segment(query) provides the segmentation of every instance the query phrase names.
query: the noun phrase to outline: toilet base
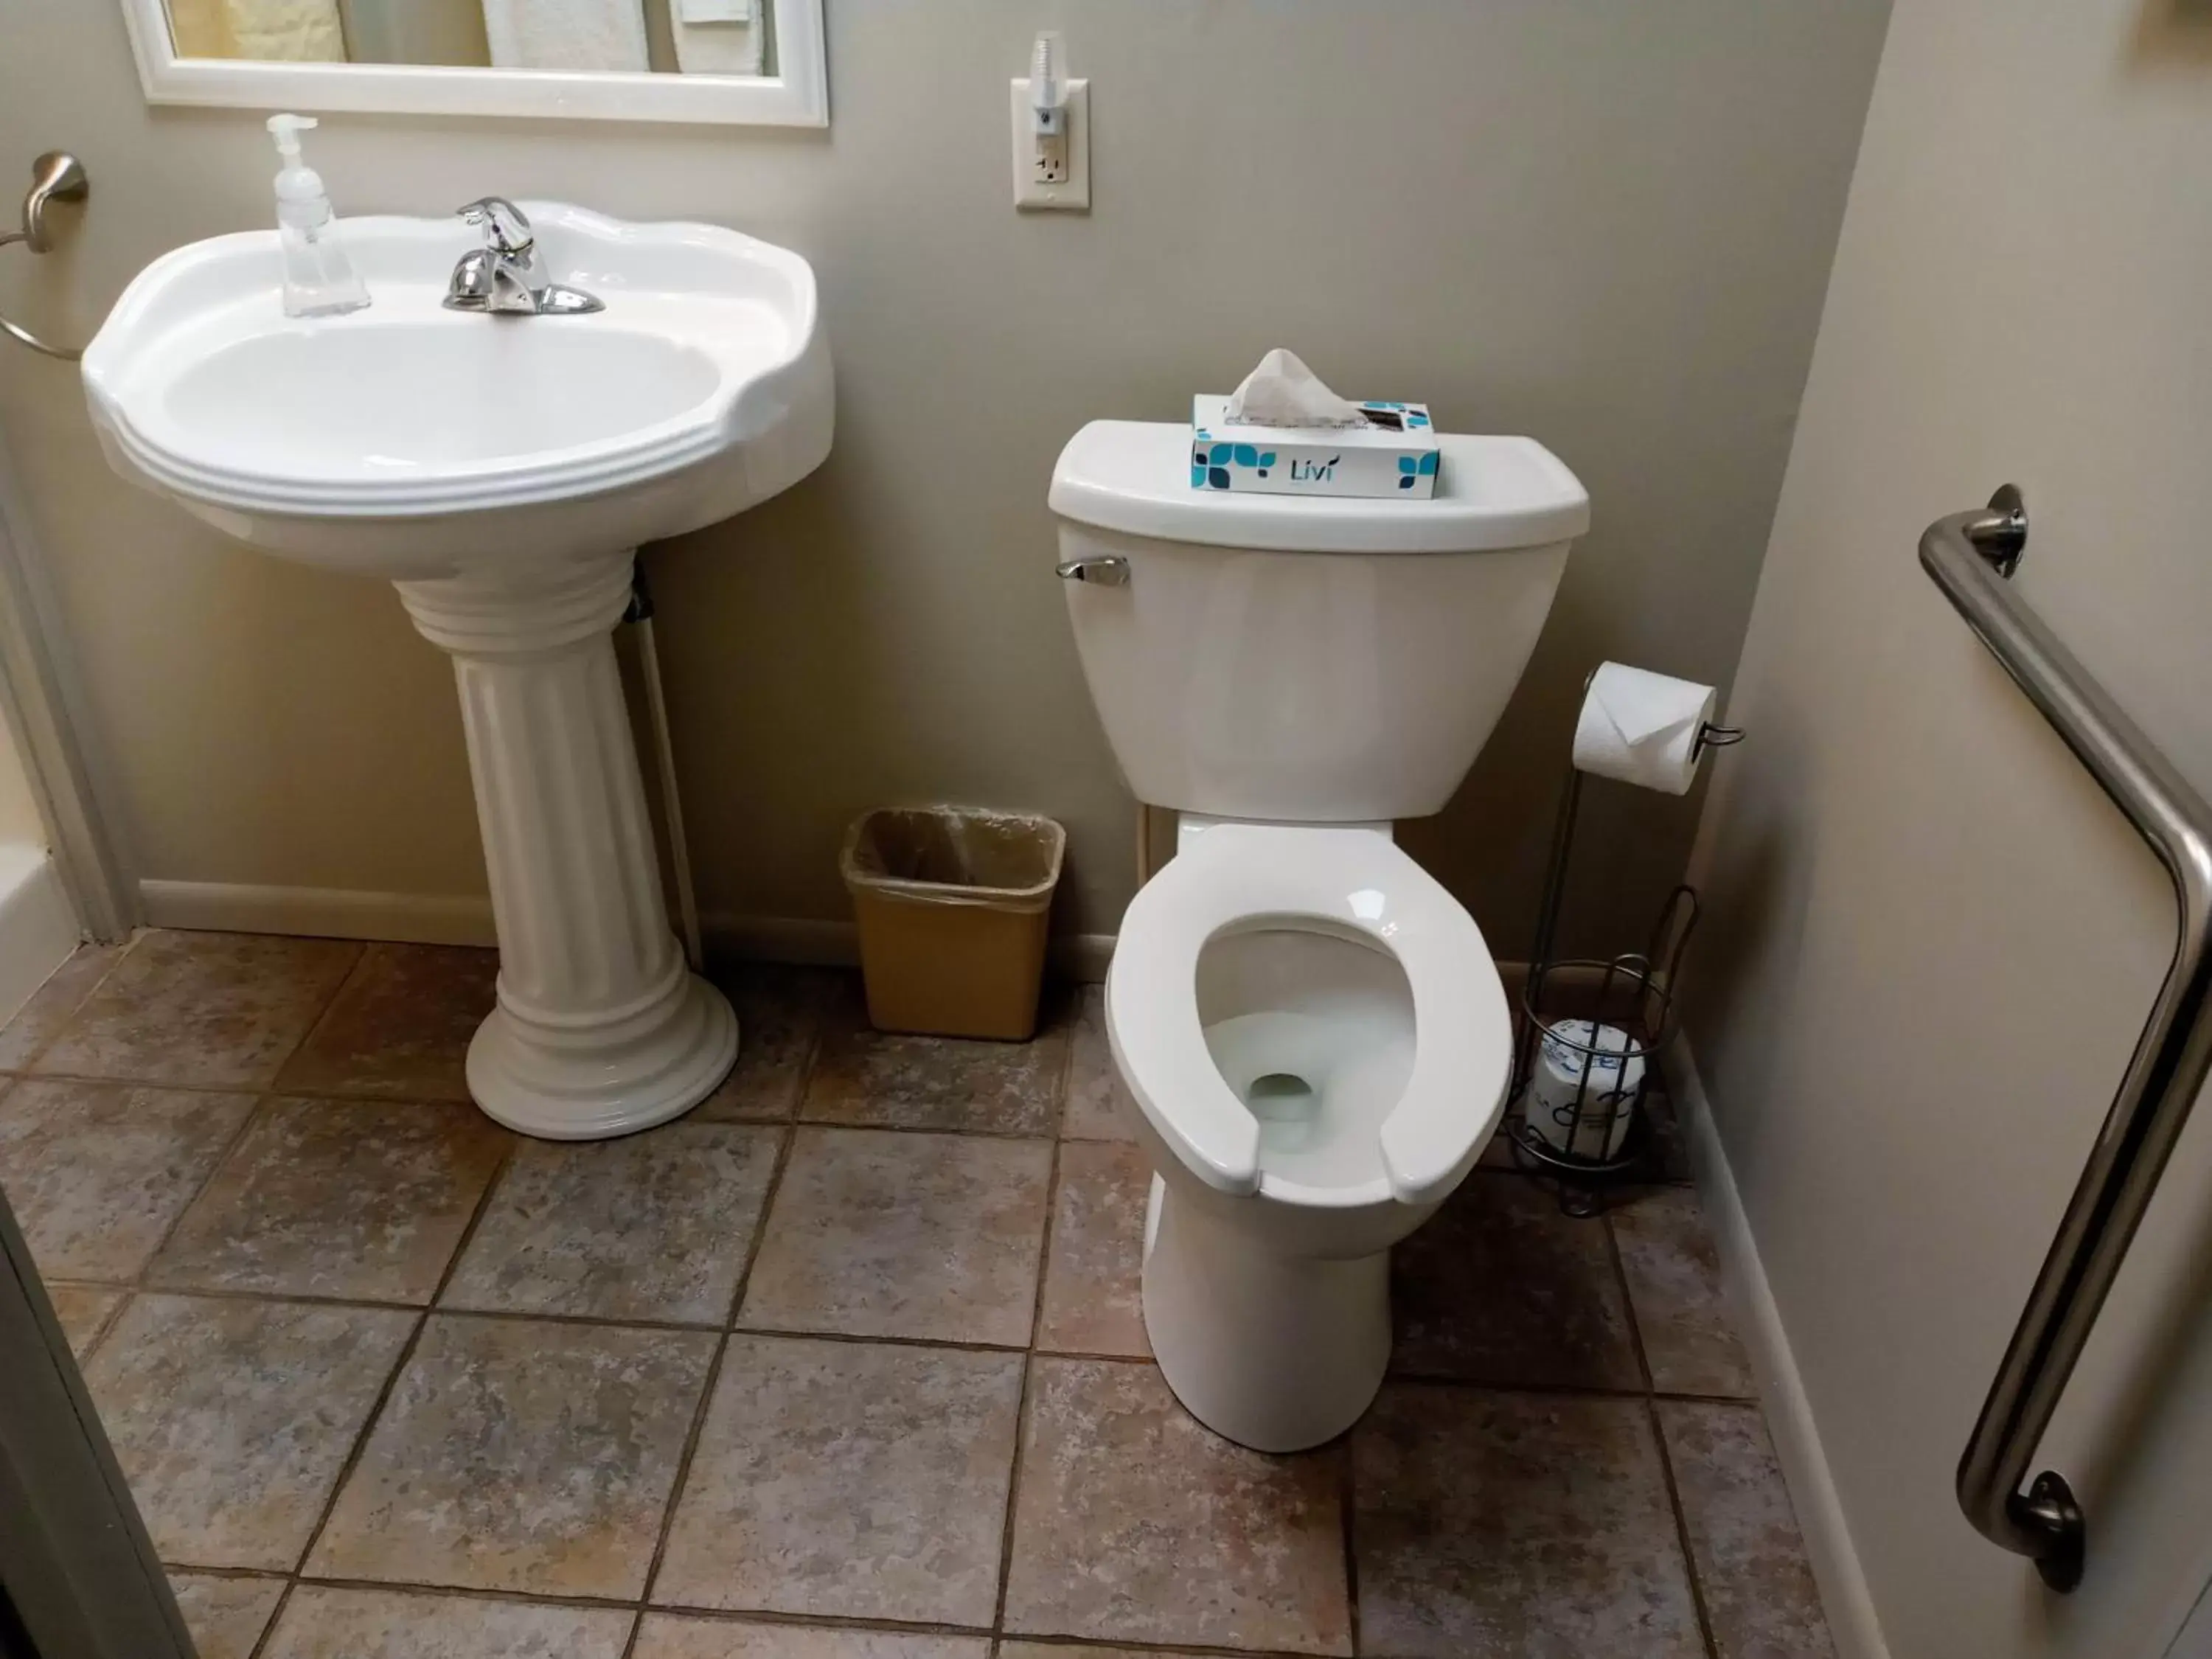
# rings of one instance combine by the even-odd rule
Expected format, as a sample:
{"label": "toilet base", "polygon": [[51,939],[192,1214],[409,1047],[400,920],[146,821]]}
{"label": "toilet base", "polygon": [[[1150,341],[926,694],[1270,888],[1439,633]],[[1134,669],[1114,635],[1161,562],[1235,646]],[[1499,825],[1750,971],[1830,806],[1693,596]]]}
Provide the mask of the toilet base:
{"label": "toilet base", "polygon": [[1388,1250],[1340,1261],[1292,1256],[1266,1249],[1249,1231],[1231,1225],[1182,1200],[1155,1175],[1148,1206],[1141,1297],[1146,1325],[1162,1374],[1178,1399],[1200,1423],[1233,1442],[1267,1453],[1294,1452],[1321,1444],[1346,1431],[1363,1414],[1381,1385],[1390,1352]]}

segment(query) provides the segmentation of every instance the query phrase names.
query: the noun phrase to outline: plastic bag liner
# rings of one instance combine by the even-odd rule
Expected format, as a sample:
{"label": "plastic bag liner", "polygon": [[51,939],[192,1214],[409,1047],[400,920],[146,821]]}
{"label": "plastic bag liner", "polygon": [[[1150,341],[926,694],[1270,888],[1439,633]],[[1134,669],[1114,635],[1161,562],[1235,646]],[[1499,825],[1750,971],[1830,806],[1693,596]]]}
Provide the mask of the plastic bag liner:
{"label": "plastic bag liner", "polygon": [[1066,838],[1063,826],[1043,817],[947,807],[871,811],[853,824],[845,839],[840,866],[855,909],[871,1022],[885,1030],[1024,1040],[1034,1032],[1052,901],[1063,862]]}

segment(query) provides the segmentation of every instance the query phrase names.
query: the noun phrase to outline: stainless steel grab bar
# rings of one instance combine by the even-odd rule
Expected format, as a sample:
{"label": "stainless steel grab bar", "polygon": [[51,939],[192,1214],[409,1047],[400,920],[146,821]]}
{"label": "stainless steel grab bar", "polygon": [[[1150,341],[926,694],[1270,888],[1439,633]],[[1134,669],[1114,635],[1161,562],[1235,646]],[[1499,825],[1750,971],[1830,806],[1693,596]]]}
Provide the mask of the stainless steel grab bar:
{"label": "stainless steel grab bar", "polygon": [[[54,151],[40,155],[33,165],[33,184],[23,203],[21,230],[0,235],[0,248],[21,243],[35,255],[50,252],[55,244],[46,217],[47,204],[55,200],[81,204],[88,198],[88,179],[82,163],[66,152]],[[83,349],[56,346],[6,317],[0,314],[0,332],[39,353],[65,362],[77,362],[83,356]]]}
{"label": "stainless steel grab bar", "polygon": [[2077,1585],[2085,1563],[2085,1522],[2064,1477],[2045,1469],[2023,1493],[2020,1488],[2212,1061],[2212,810],[2010,587],[2027,541],[2028,519],[2018,489],[2005,485],[1984,511],[1952,515],[1930,525],[1919,542],[1920,562],[1967,623],[2156,854],[2174,883],[2181,921],[2177,950],[1965,1450],[1956,1476],[1956,1496],[1968,1520],[1994,1543],[2033,1559],[2045,1583],[2063,1592]]}

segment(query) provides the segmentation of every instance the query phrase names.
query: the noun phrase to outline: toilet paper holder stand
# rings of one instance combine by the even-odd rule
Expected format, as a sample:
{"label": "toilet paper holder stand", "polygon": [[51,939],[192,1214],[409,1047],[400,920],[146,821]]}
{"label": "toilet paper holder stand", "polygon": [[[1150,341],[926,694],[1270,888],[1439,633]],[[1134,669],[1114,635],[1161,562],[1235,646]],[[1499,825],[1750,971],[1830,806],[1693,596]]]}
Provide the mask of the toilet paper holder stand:
{"label": "toilet paper holder stand", "polygon": [[[1674,1024],[1673,990],[1699,909],[1697,890],[1687,884],[1676,885],[1660,908],[1644,948],[1607,957],[1556,957],[1554,953],[1585,775],[1570,763],[1564,785],[1522,1000],[1506,1122],[1508,1143],[1519,1166],[1559,1177],[1561,1209],[1585,1217],[1601,1212],[1606,1185],[1647,1173],[1652,1162],[1653,1138],[1647,1099]],[[1574,1076],[1571,1096],[1562,1101],[1556,1089],[1540,1104],[1536,1069],[1562,1059]],[[1744,730],[1705,721],[1693,742],[1692,757],[1742,742]]]}

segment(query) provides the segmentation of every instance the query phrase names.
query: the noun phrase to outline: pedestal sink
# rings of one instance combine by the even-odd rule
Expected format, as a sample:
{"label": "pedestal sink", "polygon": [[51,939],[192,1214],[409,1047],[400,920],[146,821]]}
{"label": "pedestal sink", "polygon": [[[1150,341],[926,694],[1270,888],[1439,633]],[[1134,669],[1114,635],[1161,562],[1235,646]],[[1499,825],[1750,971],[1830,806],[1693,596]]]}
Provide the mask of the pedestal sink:
{"label": "pedestal sink", "polygon": [[679,1115],[711,1091],[735,1059],[738,1024],[721,994],[689,971],[670,928],[611,635],[629,600],[634,549],[736,514],[799,480],[825,459],[832,437],[833,385],[811,267],[797,255],[730,230],[698,224],[626,224],[570,206],[526,202],[549,275],[605,301],[592,316],[491,316],[444,308],[448,273],[480,238],[459,221],[385,217],[348,220],[343,235],[374,297],[370,309],[324,319],[287,319],[275,232],[218,237],[165,255],[131,283],[83,358],[93,419],[112,464],[221,531],[278,557],[391,580],[420,632],[453,658],[501,953],[497,1004],[471,1043],[466,1073],[473,1098],[495,1120],[535,1136],[580,1139],[633,1132]]}

